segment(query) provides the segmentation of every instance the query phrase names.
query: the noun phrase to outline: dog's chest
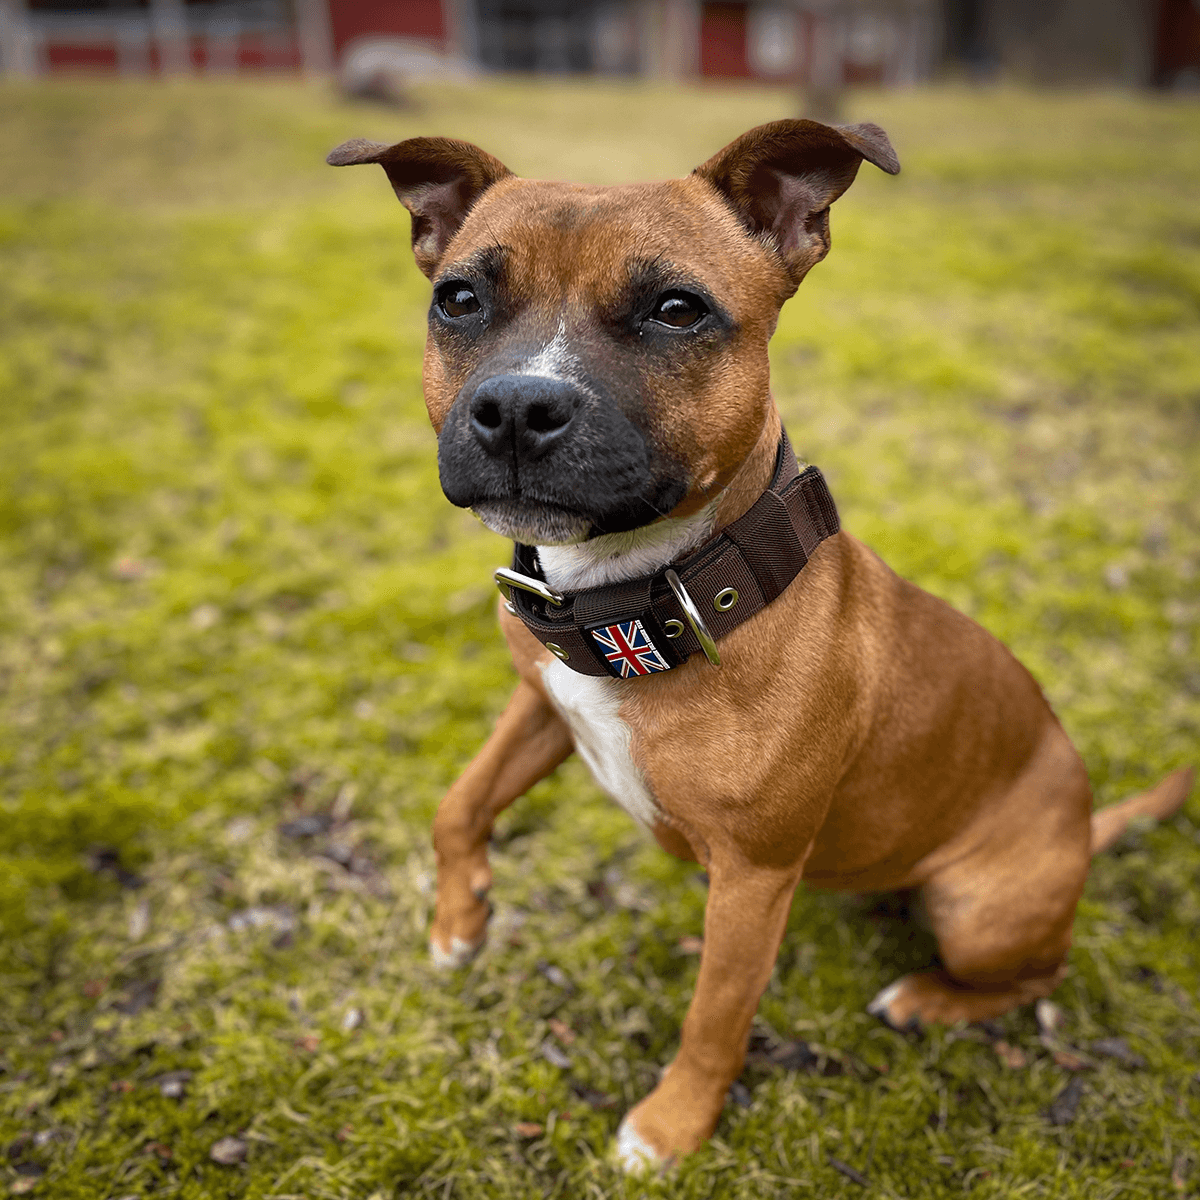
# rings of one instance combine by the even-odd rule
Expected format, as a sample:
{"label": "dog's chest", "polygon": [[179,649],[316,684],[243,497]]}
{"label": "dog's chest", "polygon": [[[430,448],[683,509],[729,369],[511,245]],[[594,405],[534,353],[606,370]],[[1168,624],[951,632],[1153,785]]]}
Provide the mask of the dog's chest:
{"label": "dog's chest", "polygon": [[660,818],[658,808],[631,754],[631,729],[619,715],[622,681],[581,675],[555,659],[543,668],[543,679],[552,703],[571,730],[577,751],[602,789],[634,818],[649,828]]}

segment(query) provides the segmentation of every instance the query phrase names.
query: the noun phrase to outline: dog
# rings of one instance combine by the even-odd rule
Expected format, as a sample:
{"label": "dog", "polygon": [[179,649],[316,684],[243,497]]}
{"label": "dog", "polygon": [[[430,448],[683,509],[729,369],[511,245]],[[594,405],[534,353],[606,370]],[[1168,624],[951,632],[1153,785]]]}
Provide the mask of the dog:
{"label": "dog", "polygon": [[672,854],[702,863],[709,877],[702,962],[677,1054],[654,1089],[622,1119],[615,1151],[627,1170],[657,1166],[696,1150],[711,1134],[745,1055],[753,1015],[772,971],[796,884],[871,892],[917,888],[938,943],[940,966],[900,977],[867,1005],[893,1028],[984,1020],[1051,993],[1064,975],[1075,910],[1093,854],[1111,844],[1135,815],[1170,816],[1188,796],[1194,772],[1180,769],[1146,793],[1094,814],[1086,770],[1034,680],[1005,647],[969,618],[899,577],[844,530],[819,470],[796,462],[770,394],[767,346],[783,304],[830,247],[829,207],[849,188],[864,160],[893,175],[900,163],[881,128],[783,119],[748,131],[681,180],[608,187],[520,179],[479,147],[447,138],[345,143],[328,155],[330,165],[379,163],[411,217],[414,258],[434,286],[423,378],[445,496],[515,543],[513,566],[496,572],[505,595],[498,617],[521,681],[490,738],[441,802],[433,827],[439,877],[430,951],[441,966],[464,965],[483,945],[489,913],[487,843],[497,814],[576,751],[601,785]]}

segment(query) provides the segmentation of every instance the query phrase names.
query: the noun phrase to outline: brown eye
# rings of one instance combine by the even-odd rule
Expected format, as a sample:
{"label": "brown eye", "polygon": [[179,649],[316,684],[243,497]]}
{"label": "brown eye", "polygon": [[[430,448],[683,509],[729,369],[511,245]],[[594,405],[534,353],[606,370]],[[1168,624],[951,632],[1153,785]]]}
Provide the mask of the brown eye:
{"label": "brown eye", "polygon": [[666,293],[659,298],[651,315],[651,319],[659,323],[675,328],[687,328],[697,323],[709,310],[699,297],[685,292],[675,291]]}
{"label": "brown eye", "polygon": [[473,290],[463,283],[450,283],[442,289],[438,303],[439,307],[446,317],[455,318],[472,314],[480,310],[481,305]]}

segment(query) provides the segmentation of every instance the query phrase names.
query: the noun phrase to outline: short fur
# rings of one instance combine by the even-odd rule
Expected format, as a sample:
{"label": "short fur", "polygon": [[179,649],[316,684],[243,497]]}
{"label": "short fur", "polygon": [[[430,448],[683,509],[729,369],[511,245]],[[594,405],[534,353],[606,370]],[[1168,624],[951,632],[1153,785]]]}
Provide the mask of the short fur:
{"label": "short fur", "polygon": [[[439,872],[432,945],[439,962],[463,962],[483,944],[488,914],[487,842],[496,814],[577,748],[667,851],[704,863],[711,880],[699,977],[676,1057],[655,1089],[625,1117],[617,1152],[631,1168],[693,1151],[712,1133],[730,1083],[741,1069],[752,1017],[770,975],[796,884],[855,890],[919,889],[939,944],[941,967],[900,978],[869,1005],[892,1026],[985,1019],[1051,992],[1064,975],[1074,913],[1093,852],[1111,843],[1137,812],[1165,817],[1184,802],[1193,774],[1179,770],[1148,794],[1094,815],[1086,770],[1032,677],[981,626],[896,575],[847,532],[826,540],[779,599],[721,641],[719,668],[698,655],[669,673],[571,688],[567,670],[506,610],[499,617],[521,682],[493,734],[442,802],[433,828]],[[386,146],[348,142],[329,161],[381,163],[413,217],[414,251],[437,291],[469,288],[480,309],[464,318],[433,305],[423,378],[447,493],[502,530],[542,531],[544,569],[558,587],[630,578],[665,566],[687,541],[740,517],[768,484],[782,427],[769,392],[767,347],[781,305],[829,247],[829,207],[850,185],[863,159],[893,174],[900,166],[882,129],[784,120],[748,132],[684,179],[611,188],[521,180],[474,146],[437,138]],[[655,314],[674,288],[704,300],[705,316],[687,329],[667,329]],[[669,512],[678,536],[655,523]]]}

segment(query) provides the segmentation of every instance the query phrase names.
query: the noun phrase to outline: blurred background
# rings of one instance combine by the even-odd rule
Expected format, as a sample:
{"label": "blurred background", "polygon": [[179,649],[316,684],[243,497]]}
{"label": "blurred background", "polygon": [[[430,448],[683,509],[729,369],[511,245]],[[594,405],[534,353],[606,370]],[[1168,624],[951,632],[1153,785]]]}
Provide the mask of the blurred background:
{"label": "blurred background", "polygon": [[[74,1200],[156,1196],[336,1199],[609,1197],[626,1194],[605,1153],[619,1119],[669,1061],[695,980],[706,893],[697,871],[658,852],[571,760],[500,817],[494,840],[493,943],[470,970],[446,979],[426,961],[434,866],[428,824],[441,795],[484,739],[513,686],[490,578],[510,547],[442,497],[420,380],[429,286],[412,261],[408,221],[377,166],[333,171],[323,159],[343,139],[452,135],[478,143],[522,175],[611,183],[684,174],[752,125],[803,113],[882,124],[904,164],[894,179],[866,166],[832,213],[832,250],[784,308],[771,347],[773,392],[798,453],[825,471],[847,527],[898,571],[967,612],[1009,644],[1038,679],[1085,758],[1099,804],[1117,799],[1200,757],[1200,17],[1194,0],[976,0],[797,4],[322,0],[130,4],[0,0],[0,1147],[0,1190]],[[1081,906],[1055,1041],[1023,1010],[992,1027],[903,1038],[863,1011],[870,996],[932,953],[923,935],[875,900],[800,890],[755,1030],[760,1048],[802,1039],[789,1067],[751,1062],[709,1148],[661,1185],[660,1194],[697,1200],[864,1195],[828,1162],[836,1157],[890,1198],[1199,1196],[1200,797],[1161,829],[1136,829],[1095,867]]]}
{"label": "blurred background", "polygon": [[952,72],[983,78],[999,76],[1043,84],[1110,84],[1168,89],[1200,89],[1200,9],[1194,0],[562,0],[0,0],[0,65],[9,73],[31,75],[85,69],[123,74],[302,70],[319,74],[337,70],[351,88],[386,90],[395,79],[494,71],[603,74],[673,79],[702,78],[790,81],[825,94],[852,84],[915,84]]}

